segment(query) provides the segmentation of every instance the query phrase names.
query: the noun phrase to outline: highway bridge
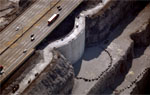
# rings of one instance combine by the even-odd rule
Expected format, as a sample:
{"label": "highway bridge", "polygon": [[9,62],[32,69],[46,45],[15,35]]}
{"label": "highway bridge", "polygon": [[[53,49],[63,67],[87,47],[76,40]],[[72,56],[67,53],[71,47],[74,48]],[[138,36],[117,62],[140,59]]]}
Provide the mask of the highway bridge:
{"label": "highway bridge", "polygon": [[[38,0],[30,7],[16,19],[2,31],[1,30],[0,37],[0,66],[1,64],[4,68],[4,72],[1,76],[0,74],[0,84],[10,76],[30,55],[34,52],[34,48],[46,37],[66,18],[83,0]],[[54,23],[52,23],[49,27],[47,21],[53,14],[57,14],[58,12],[59,16]],[[63,10],[58,10],[59,5],[62,9]]]}

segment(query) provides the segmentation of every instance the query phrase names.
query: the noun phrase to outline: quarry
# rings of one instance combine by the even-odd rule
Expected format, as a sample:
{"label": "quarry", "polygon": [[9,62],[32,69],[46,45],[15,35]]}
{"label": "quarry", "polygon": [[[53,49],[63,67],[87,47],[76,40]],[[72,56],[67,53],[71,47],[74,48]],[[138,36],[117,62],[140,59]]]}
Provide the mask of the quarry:
{"label": "quarry", "polygon": [[[31,56],[27,59],[0,85],[0,91],[1,95],[53,95],[57,94],[68,95],[98,95],[109,94],[115,95],[146,94],[150,94],[150,26],[150,4],[149,0],[83,0],[75,10],[74,10],[48,35],[36,46],[35,51]],[[17,16],[21,14],[29,8],[38,0],[1,0],[0,7],[1,5],[0,14],[0,31],[5,30],[9,24],[15,20]],[[4,72],[5,75],[5,69]]]}

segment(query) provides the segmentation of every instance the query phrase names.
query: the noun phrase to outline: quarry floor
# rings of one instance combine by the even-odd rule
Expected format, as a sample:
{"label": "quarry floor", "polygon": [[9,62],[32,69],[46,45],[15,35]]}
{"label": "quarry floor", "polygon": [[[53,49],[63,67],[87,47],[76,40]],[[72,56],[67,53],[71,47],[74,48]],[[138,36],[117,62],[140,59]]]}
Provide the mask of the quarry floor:
{"label": "quarry floor", "polygon": [[[122,94],[129,94],[134,93],[145,94],[150,92],[147,92],[150,87],[145,87],[150,84],[148,84],[148,79],[143,76],[146,75],[148,74],[143,72],[144,69],[150,67],[150,46],[145,46],[147,47],[141,45],[140,47],[133,46],[133,50],[129,51],[129,56],[128,53],[128,49],[132,48],[132,44],[130,44],[135,42],[130,38],[130,37],[133,32],[137,29],[132,27],[138,27],[137,23],[136,25],[136,20],[140,18],[140,21],[145,20],[145,18],[142,19],[142,16],[138,18],[130,16],[123,20],[114,30],[106,40],[101,43],[86,48],[82,58],[76,63],[73,66],[77,77],[82,77],[82,79],[77,78],[76,77],[74,86],[72,92],[73,95],[80,94],[89,94],[93,93],[94,90],[92,89],[97,89],[97,85],[100,81],[99,75],[105,71],[108,67],[111,61],[111,60],[110,56],[113,60],[112,64],[114,65],[118,65],[119,71],[120,72],[116,71],[114,72],[118,74],[113,76],[115,76],[114,80],[109,81],[109,80],[104,78],[104,80],[108,81],[103,84],[104,88],[100,93],[105,94],[114,94],[118,92],[116,91],[122,89],[126,88],[120,93]],[[143,73],[143,75],[138,81],[142,81],[141,85],[140,83],[135,84],[128,88],[128,87],[132,82],[136,80],[138,75],[140,74]],[[111,56],[105,51],[106,50],[109,52]],[[112,76],[114,75],[112,74],[113,75],[108,74],[105,75]],[[118,62],[119,63],[120,61],[121,65],[119,66]],[[122,63],[126,64],[125,67]],[[104,85],[108,85],[109,86],[105,87]],[[124,57],[126,55],[127,59]],[[130,57],[130,56],[132,56],[131,60]],[[144,84],[143,80],[144,81],[146,82]],[[130,60],[128,60],[128,56],[129,58]],[[140,35],[143,36],[144,38],[144,35]],[[91,80],[94,79],[96,80]]]}
{"label": "quarry floor", "polygon": [[[88,48],[86,48],[85,52],[81,60],[74,65],[73,65],[74,67],[76,76],[81,76],[85,78],[89,78],[89,79],[97,77],[100,73],[106,69],[109,64],[110,60],[110,59],[107,53],[103,51],[104,50],[100,47],[103,45],[99,46],[95,46]],[[115,83],[106,89],[103,93],[104,94],[112,94],[114,91],[114,89],[119,89],[127,86],[131,82],[135,80],[136,76],[138,76],[139,73],[142,72],[143,68],[150,66],[150,53],[149,55],[150,50],[150,46],[145,49],[142,48],[138,48],[137,54],[133,60],[132,62],[132,66],[129,69],[128,73],[126,74],[127,75],[123,74],[116,76],[118,77]],[[72,94],[74,95],[79,94],[83,94],[88,93],[91,89],[98,81],[99,80],[87,82],[83,80],[81,80],[75,79],[75,84],[73,88]],[[124,94],[128,93],[132,90],[130,89],[124,91],[123,95]],[[142,51],[144,51],[143,55],[140,55],[141,50]],[[145,91],[149,89],[150,88],[146,88]],[[148,81],[147,79],[146,81]],[[145,93],[144,91],[143,93]],[[147,93],[149,93],[148,91]]]}

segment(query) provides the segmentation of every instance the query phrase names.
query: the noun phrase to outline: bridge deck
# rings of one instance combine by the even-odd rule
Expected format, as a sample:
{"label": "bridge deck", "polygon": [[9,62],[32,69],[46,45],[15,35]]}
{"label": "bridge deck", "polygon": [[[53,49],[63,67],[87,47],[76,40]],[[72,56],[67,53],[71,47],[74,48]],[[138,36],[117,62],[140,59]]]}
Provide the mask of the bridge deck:
{"label": "bridge deck", "polygon": [[[41,19],[40,19],[30,28],[23,31],[26,31],[23,35],[16,40],[13,44],[9,46],[9,48],[1,54],[0,59],[0,65],[3,65],[4,67],[4,74],[0,76],[0,83],[1,83],[15,70],[24,62],[24,60],[28,58],[33,52],[35,47],[49,34],[56,28],[59,24],[60,23],[77,7],[83,0],[62,0],[57,3],[51,3],[54,7],[50,10],[48,12],[44,10],[43,11],[45,12],[45,16],[43,12],[44,17],[43,15]],[[50,26],[47,25],[47,21],[49,17],[50,17],[55,13],[59,13],[60,15],[56,21]],[[34,34],[35,41],[31,41],[31,37],[30,36],[31,34]],[[61,6],[62,8],[62,10],[60,11],[57,10],[57,6]],[[27,52],[25,53],[22,52],[26,49],[27,49]],[[55,1],[57,0],[53,0]],[[3,32],[4,34],[4,31]]]}
{"label": "bridge deck", "polygon": [[[6,50],[20,37],[29,29],[39,20],[42,16],[52,8],[59,2],[61,1],[59,0],[39,0],[36,2],[28,9],[13,22],[5,29],[4,29],[0,35],[0,54],[1,54]],[[18,27],[20,28],[17,32],[16,29]]]}

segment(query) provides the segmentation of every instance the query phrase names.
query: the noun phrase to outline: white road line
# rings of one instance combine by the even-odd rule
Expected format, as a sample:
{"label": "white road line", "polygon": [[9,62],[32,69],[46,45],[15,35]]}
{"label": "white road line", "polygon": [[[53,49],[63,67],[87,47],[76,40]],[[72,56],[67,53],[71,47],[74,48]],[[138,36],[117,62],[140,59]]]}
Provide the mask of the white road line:
{"label": "white road line", "polygon": [[18,50],[18,48],[16,48],[11,52],[8,54],[11,56],[7,56],[3,59],[6,60],[7,60],[8,63],[12,57],[13,59],[14,55],[14,51]]}
{"label": "white road line", "polygon": [[[40,36],[38,35],[39,36],[38,39],[40,39],[44,37],[44,35],[47,35],[45,34],[46,32],[51,30],[50,28],[54,26],[54,24],[50,28],[48,28],[47,29],[45,28],[44,30],[41,31],[41,35]],[[67,11],[65,11],[68,8],[68,6],[66,6],[63,8],[64,10],[62,11],[62,13],[63,15],[61,15],[61,18],[58,19],[62,19],[67,12]],[[28,46],[32,46],[30,45],[31,43],[28,44]],[[36,44],[36,42],[32,44]],[[71,5],[71,4],[68,4],[68,5]],[[47,27],[47,24],[45,26]],[[45,33],[42,33],[42,32],[45,32]],[[56,23],[55,25],[58,24]],[[70,3],[72,3],[71,1]],[[34,45],[32,45],[33,47]],[[38,42],[37,40],[36,41]],[[75,2],[74,3],[75,3]],[[64,12],[63,11],[64,11]],[[65,12],[65,13],[64,13]],[[61,13],[60,13],[61,14]]]}
{"label": "white road line", "polygon": [[[52,26],[51,26],[51,28],[50,27],[47,27],[47,23],[45,24],[46,27],[42,27],[42,28],[40,28],[40,30],[41,31],[40,34],[37,35],[37,36],[35,36],[36,38],[40,39],[43,38],[44,36],[46,36],[47,33],[45,34],[41,32],[46,32],[51,30]],[[9,66],[6,71],[9,70],[9,68],[11,68],[14,64],[13,63],[16,63],[17,61],[20,60],[21,57],[23,57],[24,54],[22,52],[19,52],[23,50],[20,48],[20,49],[15,48],[17,49],[17,52],[16,53],[13,53],[13,55],[16,55],[17,54],[19,57],[14,61],[14,59],[11,60],[11,61],[14,61],[12,64],[12,65]],[[22,43],[25,43],[24,45],[25,47],[28,48],[28,49],[34,46],[34,44],[37,44],[37,42],[39,42],[40,41],[35,39],[36,42],[33,43],[30,41],[30,39],[28,39],[29,40]],[[59,18],[61,20],[65,14],[66,15],[67,12],[66,11],[68,7],[64,7],[64,11],[61,11],[61,13],[62,15],[61,15],[61,18]],[[55,25],[52,25],[54,26],[59,23],[58,22]],[[75,0],[74,1],[73,3],[75,3]],[[13,51],[16,51],[16,50],[13,50]],[[64,14],[63,12],[65,12]],[[71,3],[71,2],[70,2]],[[71,4],[70,4],[71,5]],[[36,28],[35,28],[36,29]],[[43,29],[44,29],[44,30]],[[41,34],[41,35],[40,35]],[[26,42],[26,43],[25,42]],[[28,42],[29,42],[29,43]],[[31,42],[31,43],[30,42]],[[26,44],[27,44],[27,45]],[[21,53],[21,54],[20,54]]]}
{"label": "white road line", "polygon": [[[10,38],[15,35],[14,34],[16,34],[16,32],[10,32],[9,29],[13,28],[15,30],[15,28],[18,26],[18,24],[15,24],[15,26],[11,27],[8,28],[7,31],[5,31],[6,33],[4,33],[4,36],[7,36],[7,37],[10,36],[9,38]],[[44,9],[44,8],[47,8],[44,5],[42,9],[40,4],[38,4],[38,6],[37,5],[30,8],[28,11],[26,11],[26,13],[24,15],[29,15],[30,16],[30,14],[29,13],[31,12],[31,10],[36,10],[39,7],[39,10],[38,11]],[[16,20],[16,22],[23,22],[23,21],[26,21],[27,22],[27,20],[31,21],[29,20],[29,18],[32,18],[30,17],[28,18],[28,16],[21,16],[19,19]],[[48,2],[46,2],[46,5],[49,5],[47,4]],[[3,40],[5,41],[4,39],[1,40],[2,42]],[[33,15],[33,17],[37,14]],[[49,1],[49,3],[52,1]],[[38,2],[41,3],[41,2]],[[35,14],[32,12],[32,13]],[[38,13],[36,12],[36,13]],[[41,0],[42,1],[42,0]],[[45,2],[44,2],[45,3]],[[5,35],[6,34],[6,35]],[[1,43],[1,42],[0,42]]]}
{"label": "white road line", "polygon": [[[39,3],[37,7],[37,5],[34,6],[27,11],[24,15],[25,16],[21,16],[19,19],[18,18],[16,22],[19,22],[26,21],[25,18],[27,18],[25,15],[30,15],[31,10],[36,10],[38,7],[40,8],[39,9],[43,10],[42,9],[42,8],[39,7],[40,6],[41,6]],[[19,25],[15,24],[17,26],[13,27],[15,26],[11,27],[8,28],[11,28],[15,28]],[[10,34],[9,35],[10,31],[8,31],[7,36],[9,36]],[[44,6],[42,7],[44,8],[46,7]],[[12,33],[11,36],[12,35],[13,35]],[[50,0],[50,2],[51,2],[51,1]],[[46,4],[47,4],[47,3],[46,2]],[[38,11],[39,11],[39,10],[38,9]],[[32,13],[33,13],[33,12],[32,11]],[[8,30],[9,30],[10,29],[8,29]],[[5,32],[6,32],[6,31],[5,30]],[[13,31],[13,33],[14,33],[14,32]]]}
{"label": "white road line", "polygon": [[[24,13],[23,13],[21,17],[15,20],[17,21],[15,22],[13,22],[13,26],[11,28],[11,26],[7,28],[8,29],[4,32],[8,32],[7,35],[7,36],[11,35],[9,33],[11,32],[9,30],[12,28],[16,28],[18,25],[16,22],[20,22],[20,21],[24,20],[25,16],[24,15],[29,13],[27,12],[32,10],[32,8],[31,8],[28,10]],[[33,7],[34,7],[34,6],[33,5]],[[15,25],[17,26],[14,26]],[[8,34],[9,34],[10,35],[8,35]]]}
{"label": "white road line", "polygon": [[[11,55],[15,55],[13,56],[17,55],[18,52],[24,52],[22,51],[24,50],[15,48],[11,53],[13,54]],[[28,42],[32,42],[30,41],[30,37],[28,40],[28,38],[25,40],[23,40],[23,45],[22,43],[21,47],[26,47],[28,43]],[[13,57],[9,57],[9,59],[6,59],[10,61],[12,58]],[[44,30],[44,27],[43,28]]]}
{"label": "white road line", "polygon": [[[30,9],[26,9],[28,10],[24,12],[26,13],[21,14],[24,15],[29,11],[31,11],[32,7],[34,7],[33,5]],[[17,20],[16,18],[16,22],[18,22],[18,19],[20,22],[20,19],[21,18],[22,19],[21,17],[22,17],[24,16],[20,16],[20,18],[18,18]],[[15,28],[13,27],[8,27],[7,30],[11,29],[9,28]],[[18,24],[13,24],[13,26],[16,25]],[[4,32],[8,32],[10,31],[6,31]],[[37,2],[36,1],[36,3],[37,3]],[[36,5],[36,4],[35,3],[35,5]],[[14,22],[13,21],[13,23],[14,23]]]}
{"label": "white road line", "polygon": [[[11,53],[12,54],[11,57],[10,56],[7,60],[8,62],[14,58],[12,57],[18,54],[18,53],[22,51],[23,54],[23,50],[21,48],[17,49],[19,48],[15,48]],[[26,42],[24,46],[28,45],[27,44],[27,42]]]}
{"label": "white road line", "polygon": [[[13,36],[15,33],[14,31],[11,35]],[[33,13],[33,12],[32,11],[32,13]],[[7,36],[8,36],[8,35],[7,34]]]}
{"label": "white road line", "polygon": [[19,59],[20,61],[20,58],[24,55],[21,54],[10,66],[5,70],[7,72],[10,68],[14,67],[12,66],[16,64],[13,64],[14,63],[16,63]]}
{"label": "white road line", "polygon": [[[38,35],[39,36],[38,39],[40,39],[44,37],[44,35],[47,35],[45,34],[47,31],[50,31],[52,27],[54,26],[54,24],[52,26],[47,28],[47,24],[45,25],[46,27],[43,26],[45,28],[44,30],[40,30],[41,31],[41,35]],[[62,13],[63,15],[61,15],[61,17],[59,19],[62,19],[67,12],[67,11],[66,11],[68,7],[68,6],[66,6],[63,8],[63,11],[62,10],[60,14]],[[73,3],[71,2],[69,3],[68,5],[71,5],[70,3]],[[28,46],[31,46],[29,42]],[[36,44],[36,42],[32,44]],[[42,32],[45,32],[45,33],[42,33]],[[37,42],[39,41],[36,40]],[[31,45],[34,46],[34,45]],[[63,12],[63,11],[65,11]],[[64,12],[65,12],[65,13]],[[56,24],[55,25],[56,25]]]}
{"label": "white road line", "polygon": [[7,62],[12,63],[17,59],[13,57],[12,60],[11,60]]}
{"label": "white road line", "polygon": [[[29,44],[27,40],[24,46],[27,48],[31,47],[31,45],[32,47],[34,43],[30,43],[30,42],[29,40]],[[43,32],[42,31],[48,32],[44,30],[50,30],[49,27],[46,29],[47,25],[47,23],[45,25],[46,27],[39,28],[41,29],[39,31]],[[16,55],[17,53],[23,51],[20,49],[18,50],[17,48],[17,51],[15,50],[12,51],[13,55]],[[8,63],[11,59],[12,60],[11,56],[8,60]],[[42,33],[42,36],[38,35],[41,37],[40,39],[41,39],[43,35],[45,33]],[[64,3],[65,8],[64,6],[64,9],[68,8],[67,7],[67,5],[66,7]],[[39,40],[38,36],[37,37]],[[71,2],[70,1],[70,3],[71,3]],[[62,17],[63,17],[63,16],[62,15]],[[36,41],[37,41],[37,40],[36,39]]]}
{"label": "white road line", "polygon": [[[30,20],[34,18],[34,15],[33,18],[30,17],[28,17],[29,14],[30,14],[31,11],[26,12],[24,15],[20,17],[15,23],[16,23],[15,25],[17,25],[16,27],[10,27],[10,29],[13,28],[14,30],[15,31],[15,30],[17,26],[20,26],[20,25],[18,25],[17,23],[22,23],[25,24],[25,21],[26,23],[29,22]],[[6,35],[9,36],[9,38],[15,35],[15,34],[17,34],[18,31],[17,32],[11,32],[9,31],[9,33]],[[34,9],[30,9],[30,10],[33,10],[37,8],[35,6]],[[24,26],[22,26],[23,28]],[[27,15],[27,16],[26,16]],[[16,22],[17,22],[17,23]]]}

